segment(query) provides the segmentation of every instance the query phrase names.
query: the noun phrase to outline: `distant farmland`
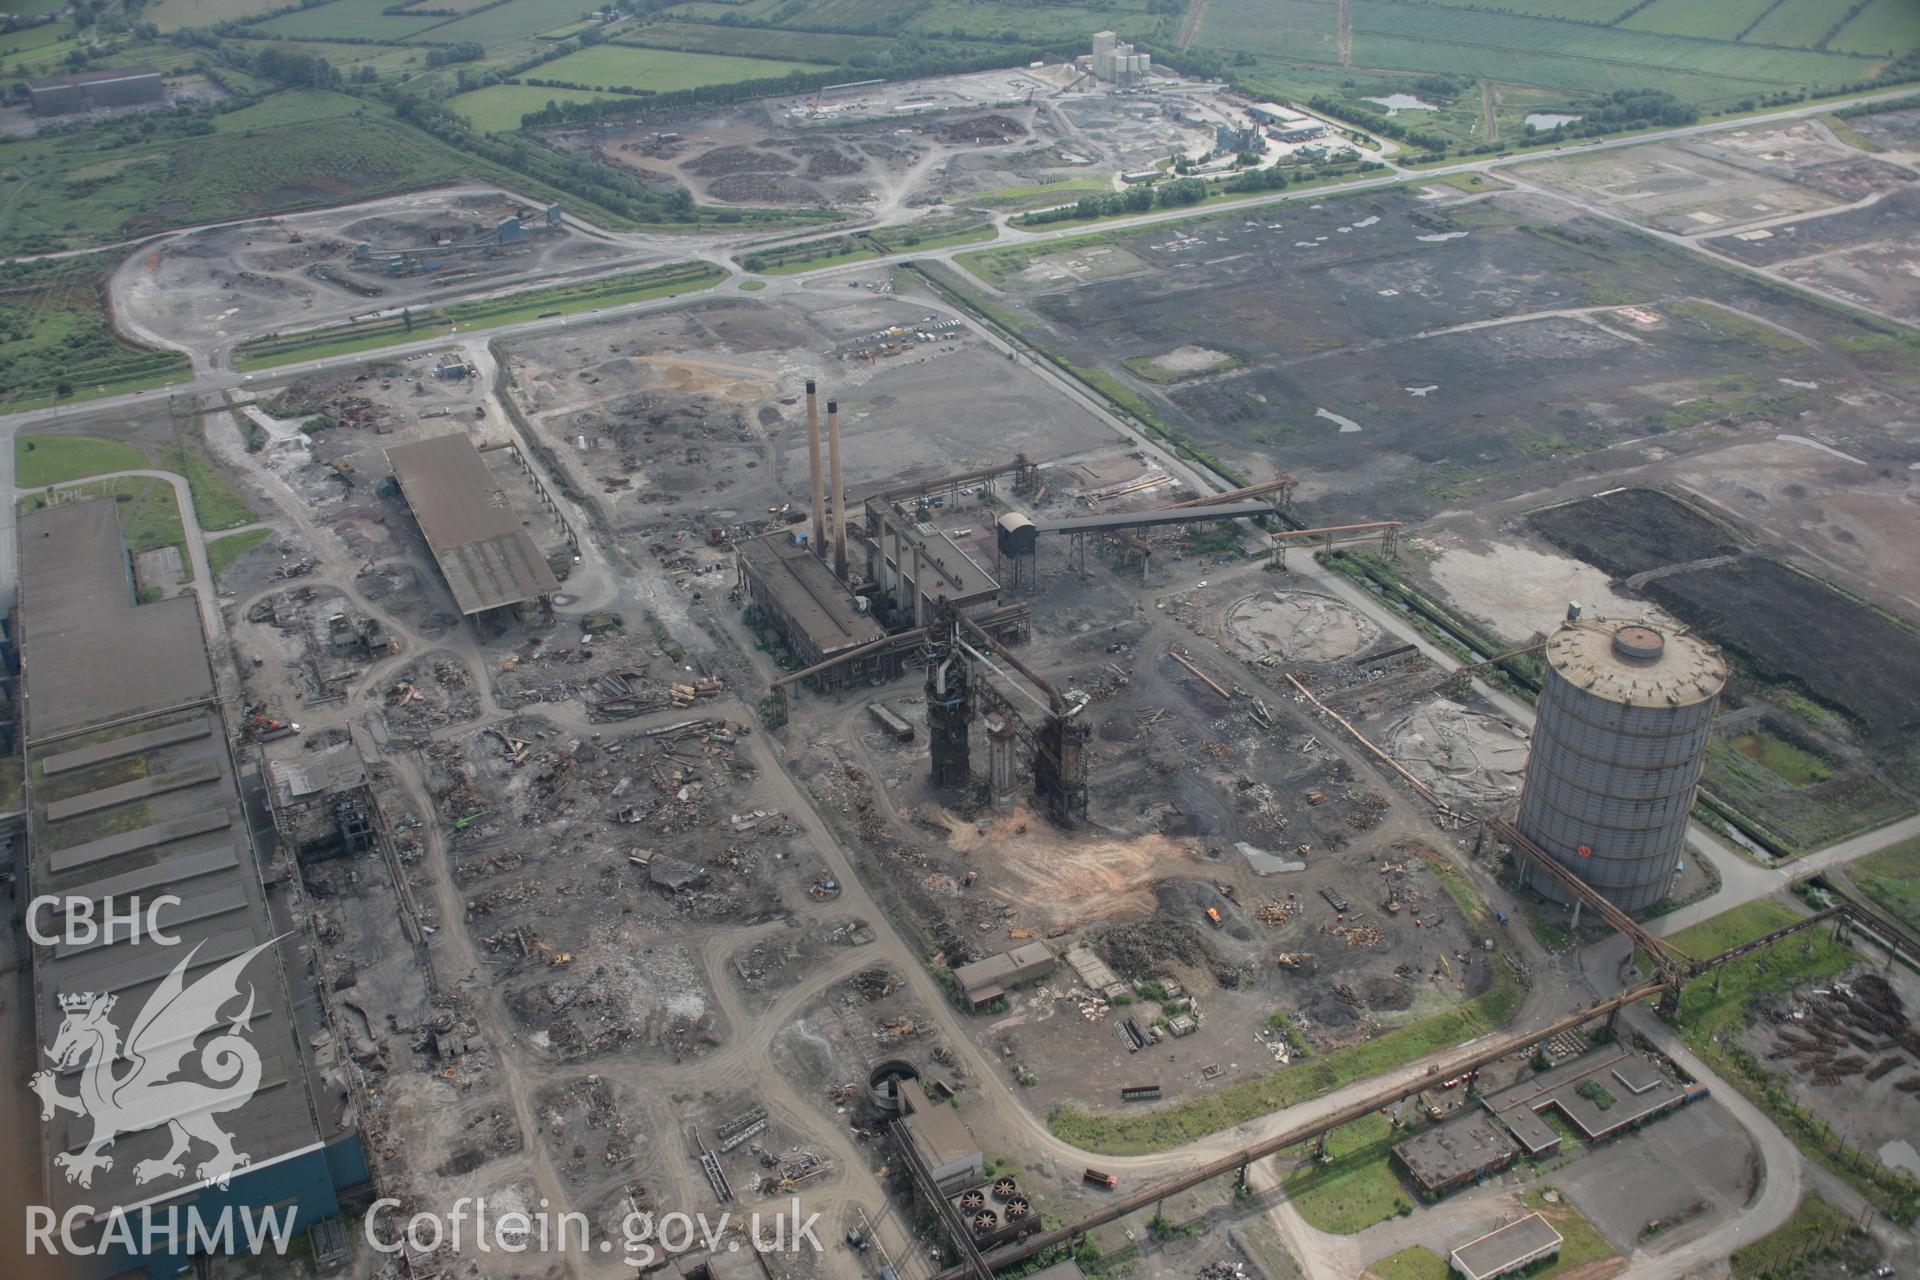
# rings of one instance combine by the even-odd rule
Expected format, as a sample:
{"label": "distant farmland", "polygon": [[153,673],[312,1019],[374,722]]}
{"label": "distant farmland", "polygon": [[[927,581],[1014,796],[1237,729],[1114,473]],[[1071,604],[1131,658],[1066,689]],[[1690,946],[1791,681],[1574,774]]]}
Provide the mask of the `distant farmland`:
{"label": "distant farmland", "polygon": [[[1835,86],[1868,78],[1888,49],[1910,49],[1920,42],[1920,18],[1911,0],[1872,0],[1834,39],[1820,46],[1844,12],[1823,0],[1655,0],[1644,7],[1615,0],[1503,0],[1499,12],[1430,0],[1350,0],[1348,41],[1351,67],[1427,72],[1591,93],[1637,88],[1660,89],[1708,108],[1781,88]],[[1333,60],[1341,47],[1337,0],[1210,0],[1198,43],[1221,49],[1244,49],[1275,59]]]}
{"label": "distant farmland", "polygon": [[[819,71],[820,65],[778,60],[677,52],[617,44],[605,44],[582,50],[542,65],[531,76],[589,86],[586,90],[534,85],[497,85],[459,94],[448,105],[479,129],[490,132],[518,129],[523,115],[543,109],[548,102],[580,101],[620,96],[606,91],[627,86],[665,93],[711,85],[783,77],[795,71]],[[644,105],[645,97],[631,97],[636,109]]]}

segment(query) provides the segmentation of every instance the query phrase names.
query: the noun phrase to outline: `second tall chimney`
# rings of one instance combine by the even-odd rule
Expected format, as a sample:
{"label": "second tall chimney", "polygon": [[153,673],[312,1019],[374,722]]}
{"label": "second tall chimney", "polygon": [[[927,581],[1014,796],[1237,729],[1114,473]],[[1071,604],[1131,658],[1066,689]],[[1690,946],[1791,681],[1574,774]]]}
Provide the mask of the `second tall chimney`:
{"label": "second tall chimney", "polygon": [[833,500],[834,571],[839,578],[846,580],[848,570],[847,547],[847,526],[848,518],[836,400],[830,400],[827,407],[828,421],[828,439]]}
{"label": "second tall chimney", "polygon": [[824,559],[827,554],[827,539],[825,519],[825,478],[822,472],[821,441],[815,380],[809,379],[806,383],[813,550]]}

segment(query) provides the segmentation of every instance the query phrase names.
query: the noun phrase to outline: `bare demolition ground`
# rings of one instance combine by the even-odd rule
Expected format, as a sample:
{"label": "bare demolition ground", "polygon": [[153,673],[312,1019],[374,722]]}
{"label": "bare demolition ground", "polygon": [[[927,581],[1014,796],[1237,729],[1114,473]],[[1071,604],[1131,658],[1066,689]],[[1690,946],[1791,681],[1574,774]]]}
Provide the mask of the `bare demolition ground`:
{"label": "bare demolition ground", "polygon": [[[1863,461],[1855,484],[1920,457],[1910,388],[1900,380],[1913,355],[1908,339],[1602,221],[1570,215],[1564,204],[1514,192],[1462,200],[1397,190],[1353,195],[1073,242],[1064,248],[991,250],[966,259],[1004,291],[1034,342],[1078,365],[1099,367],[1131,386],[1170,427],[1251,479],[1288,471],[1300,476],[1300,510],[1317,524],[1381,518],[1416,519],[1577,480],[1599,489],[1608,476],[1657,463],[1674,470],[1742,446],[1804,437],[1810,466],[1823,446]],[[1189,346],[1221,353],[1208,372],[1156,363]]]}
{"label": "bare demolition ground", "polygon": [[887,217],[901,211],[942,205],[1008,210],[1071,202],[1086,190],[1113,187],[1121,173],[1149,168],[1175,151],[1199,155],[1213,146],[1212,123],[1232,118],[1218,86],[1184,82],[1118,94],[1096,87],[1065,99],[1055,95],[1077,73],[1056,65],[1042,70],[1006,70],[871,86],[849,93],[753,103],[673,121],[671,129],[622,125],[550,134],[555,145],[625,168],[650,183],[685,185],[702,201],[738,204],[814,205]]}
{"label": "bare demolition ground", "polygon": [[[695,304],[511,343],[504,352],[537,438],[582,494],[591,495],[617,531],[675,553],[706,529],[755,527],[789,508],[804,512],[809,494],[804,383],[813,378],[819,384],[823,434],[827,400],[838,400],[847,488],[854,498],[878,486],[1010,461],[1016,451],[1041,460],[1116,448],[1117,438],[1089,412],[1064,399],[923,302],[851,290],[839,282],[770,304],[744,300]],[[724,551],[698,559],[701,569],[731,561]]]}
{"label": "bare demolition ground", "polygon": [[[1451,838],[1376,776],[1339,731],[1305,718],[1284,671],[1329,689],[1368,681],[1408,660],[1357,664],[1402,643],[1342,605],[1249,562],[1212,567],[1216,530],[1159,531],[1150,586],[1140,586],[1138,566],[1091,552],[1085,577],[1069,568],[1063,544],[1042,544],[1032,638],[1021,657],[1057,687],[1090,695],[1090,825],[1074,832],[1055,828],[1025,799],[1010,816],[993,815],[976,797],[950,807],[929,791],[925,742],[898,744],[866,712],[873,695],[798,699],[788,734],[799,773],[918,942],[948,967],[1041,938],[1060,956],[1083,944],[1112,971],[1102,978],[1066,960],[970,1026],[1037,1111],[1068,1102],[1100,1111],[1118,1109],[1121,1086],[1157,1083],[1168,1101],[1199,1096],[1446,1010],[1492,987],[1507,958],[1483,950],[1479,902],[1438,850]],[[1124,458],[1113,464],[1046,467],[1038,477],[1053,515],[1112,505],[1091,495],[1150,472]],[[910,724],[925,724],[917,670],[879,693]],[[983,515],[967,504],[926,513],[964,541]],[[1167,655],[1176,646],[1234,694],[1225,699]],[[1036,715],[1024,695],[993,678],[1019,712]],[[1153,1043],[1136,1051],[1124,1036],[1129,1020]],[[975,724],[976,773],[987,757],[984,729]],[[1148,506],[1180,496],[1169,489],[1134,501]],[[1031,509],[1030,495],[1002,495],[1014,509]]]}
{"label": "bare demolition ground", "polygon": [[[221,348],[245,338],[408,306],[427,307],[459,295],[602,266],[616,256],[634,252],[567,227],[548,231],[544,210],[489,187],[450,187],[314,213],[215,227],[168,239],[127,259],[109,282],[116,317],[136,335],[202,350]],[[495,253],[454,248],[491,235],[504,218],[521,217],[527,234]],[[416,258],[405,270],[389,270],[384,255],[411,250]],[[368,258],[355,257],[360,245],[369,248]],[[420,254],[447,245],[446,252]]]}

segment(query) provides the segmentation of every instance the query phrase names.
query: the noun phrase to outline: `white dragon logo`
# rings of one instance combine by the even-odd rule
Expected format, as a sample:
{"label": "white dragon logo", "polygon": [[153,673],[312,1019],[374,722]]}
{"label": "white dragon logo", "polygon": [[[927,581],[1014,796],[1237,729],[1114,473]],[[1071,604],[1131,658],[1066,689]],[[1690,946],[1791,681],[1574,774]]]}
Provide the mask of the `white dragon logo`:
{"label": "white dragon logo", "polygon": [[[255,1008],[254,989],[248,985],[245,1008],[199,1050],[199,1068],[210,1083],[174,1078],[202,1034],[219,1026],[221,1009],[240,996],[240,976],[248,963],[278,939],[255,946],[187,986],[184,977],[200,947],[196,945],[162,981],[134,1021],[124,1046],[109,1016],[118,998],[104,993],[64,993],[59,999],[65,1018],[47,1055],[62,1072],[84,1062],[77,1096],[59,1093],[54,1070],[39,1070],[29,1084],[40,1099],[43,1122],[66,1111],[94,1120],[93,1133],[82,1152],[58,1152],[53,1158],[69,1182],[90,1188],[95,1170],[112,1170],[113,1160],[103,1152],[120,1136],[168,1125],[172,1144],[164,1156],[136,1163],[133,1178],[140,1185],[165,1176],[184,1176],[183,1159],[196,1139],[214,1148],[214,1155],[196,1167],[195,1174],[224,1188],[235,1171],[251,1163],[251,1156],[234,1150],[232,1137],[213,1118],[246,1105],[262,1079],[260,1054],[241,1033],[248,1030]],[[132,1066],[116,1076],[114,1066],[124,1058]]]}

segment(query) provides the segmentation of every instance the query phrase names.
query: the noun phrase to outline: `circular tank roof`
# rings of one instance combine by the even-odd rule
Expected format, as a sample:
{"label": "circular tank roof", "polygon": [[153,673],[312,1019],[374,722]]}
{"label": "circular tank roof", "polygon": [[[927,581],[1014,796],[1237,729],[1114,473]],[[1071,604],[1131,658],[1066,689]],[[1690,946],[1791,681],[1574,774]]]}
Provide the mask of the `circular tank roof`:
{"label": "circular tank roof", "polygon": [[1649,707],[1694,705],[1717,696],[1725,684],[1729,668],[1715,647],[1688,633],[1667,634],[1644,622],[1620,624],[1595,617],[1564,624],[1548,639],[1546,659],[1561,677],[1592,695],[1624,705]]}
{"label": "circular tank roof", "polygon": [[1655,661],[1662,655],[1666,639],[1659,631],[1643,624],[1629,624],[1614,631],[1613,646],[1618,655],[1628,660]]}

